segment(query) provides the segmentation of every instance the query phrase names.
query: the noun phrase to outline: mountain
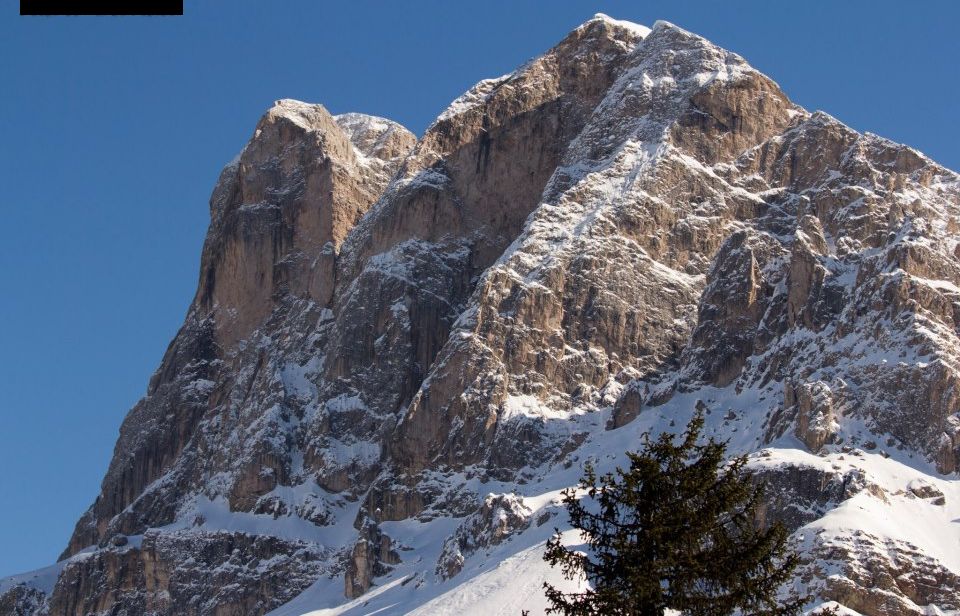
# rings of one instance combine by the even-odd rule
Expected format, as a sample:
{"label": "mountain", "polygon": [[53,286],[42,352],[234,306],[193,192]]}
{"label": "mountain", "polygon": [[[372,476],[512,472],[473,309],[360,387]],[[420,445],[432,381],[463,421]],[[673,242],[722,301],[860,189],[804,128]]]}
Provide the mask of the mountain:
{"label": "mountain", "polygon": [[651,29],[597,15],[541,56],[500,78],[481,81],[449,106],[419,139],[393,121],[357,114],[332,116],[322,107],[283,99],[265,113],[241,154],[224,168],[213,192],[197,295],[142,399],[126,417],[99,496],[80,519],[59,564],[0,582],[0,614],[512,614],[543,609],[541,581],[572,585],[541,561],[544,539],[566,523],[558,492],[576,482],[587,459],[603,471],[622,463],[645,432],[679,431],[697,408],[706,413],[708,434],[728,442],[771,487],[763,517],[787,523],[804,556],[794,587],[850,615],[960,614],[960,177],[915,150],[850,128],[825,113],[805,111],[740,57],[665,21]]}

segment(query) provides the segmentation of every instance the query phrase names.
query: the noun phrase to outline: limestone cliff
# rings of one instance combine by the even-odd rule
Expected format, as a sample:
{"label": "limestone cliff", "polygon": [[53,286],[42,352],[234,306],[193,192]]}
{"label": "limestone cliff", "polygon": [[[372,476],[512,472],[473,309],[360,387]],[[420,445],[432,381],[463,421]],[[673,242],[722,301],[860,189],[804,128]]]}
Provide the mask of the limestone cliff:
{"label": "limestone cliff", "polygon": [[[338,613],[482,613],[498,595],[470,590],[499,584],[518,610],[542,608],[540,548],[554,526],[565,524],[555,493],[576,481],[585,459],[611,469],[646,431],[674,430],[701,408],[710,434],[729,440],[732,453],[752,453],[752,465],[774,487],[766,513],[791,525],[806,559],[796,587],[865,615],[944,613],[959,608],[960,438],[960,177],[912,149],[851,129],[824,113],[803,110],[742,58],[672,24],[660,21],[651,29],[599,15],[511,74],[481,82],[451,104],[419,139],[392,121],[356,114],[332,116],[321,106],[281,100],[263,116],[239,157],[224,169],[214,190],[197,294],[145,395],[125,419],[100,495],[79,522],[60,563],[38,578],[14,577],[0,585],[2,614],[296,614],[323,607]],[[877,521],[917,519],[920,530]]]}

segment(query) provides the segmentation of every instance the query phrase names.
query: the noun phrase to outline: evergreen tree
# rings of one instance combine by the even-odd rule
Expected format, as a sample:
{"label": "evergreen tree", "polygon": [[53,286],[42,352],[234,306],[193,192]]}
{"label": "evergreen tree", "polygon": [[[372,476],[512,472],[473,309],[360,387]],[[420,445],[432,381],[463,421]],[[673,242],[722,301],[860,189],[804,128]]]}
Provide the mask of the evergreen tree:
{"label": "evergreen tree", "polygon": [[795,598],[778,605],[777,592],[791,578],[799,557],[789,549],[786,529],[779,523],[760,529],[756,521],[764,490],[746,469],[745,455],[725,462],[726,444],[713,441],[700,442],[704,421],[702,413],[696,413],[677,445],[672,434],[663,434],[654,441],[645,436],[642,451],[628,454],[630,469],[599,476],[588,463],[580,487],[590,500],[578,498],[577,489],[563,492],[572,527],[580,530],[590,553],[574,552],[561,545],[559,531],[548,543],[544,559],[554,566],[559,565],[567,579],[585,576],[592,587],[580,593],[564,593],[545,582],[544,586],[551,606],[547,612],[572,616],[614,615],[661,616],[668,607],[695,616],[719,616],[734,613],[765,615],[798,614],[804,600]]}

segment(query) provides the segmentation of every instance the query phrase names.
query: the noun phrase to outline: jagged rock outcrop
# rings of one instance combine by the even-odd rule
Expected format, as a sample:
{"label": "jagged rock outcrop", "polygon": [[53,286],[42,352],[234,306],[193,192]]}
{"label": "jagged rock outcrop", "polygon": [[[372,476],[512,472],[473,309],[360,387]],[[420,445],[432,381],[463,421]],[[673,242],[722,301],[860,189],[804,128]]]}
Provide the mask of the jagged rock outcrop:
{"label": "jagged rock outcrop", "polygon": [[104,613],[130,616],[157,613],[239,615],[266,612],[292,599],[310,585],[324,570],[329,556],[306,542],[287,542],[274,537],[237,533],[202,533],[186,532],[164,533],[152,531],[145,534],[139,544],[111,545],[68,563],[60,575],[51,595],[49,610],[51,614],[77,614]]}
{"label": "jagged rock outcrop", "polygon": [[453,577],[461,571],[466,556],[478,550],[498,545],[514,534],[525,530],[530,524],[531,511],[523,502],[523,498],[513,494],[489,494],[485,498],[479,510],[468,517],[444,543],[436,568],[436,574],[446,579]]}
{"label": "jagged rock outcrop", "polygon": [[844,469],[836,465],[829,468],[814,464],[762,464],[774,456],[769,450],[762,450],[760,454],[761,463],[753,469],[756,474],[756,480],[765,486],[767,504],[763,507],[760,523],[765,526],[775,522],[782,522],[789,530],[794,531],[820,518],[839,504],[866,490],[878,498],[884,498],[882,488],[868,481],[864,472],[858,468]]}
{"label": "jagged rock outcrop", "polygon": [[788,383],[784,383],[784,408],[789,409],[795,406],[796,414],[796,422],[795,435],[812,451],[819,451],[824,444],[833,438],[838,428],[838,424],[833,410],[832,391],[827,384],[818,381],[811,383],[805,383],[795,388]]}
{"label": "jagged rock outcrop", "polygon": [[46,600],[46,595],[42,591],[24,584],[18,584],[0,594],[0,613],[16,616],[28,616],[36,613],[44,608]]}
{"label": "jagged rock outcrop", "polygon": [[[829,456],[829,462],[820,458],[779,459],[771,450],[763,450],[751,463],[751,468],[766,486],[769,505],[765,508],[762,523],[767,524],[775,520],[785,523],[805,545],[805,560],[799,576],[811,591],[859,613],[877,615],[947,613],[960,609],[960,577],[927,550],[903,538],[888,537],[868,527],[877,523],[884,525],[896,520],[896,506],[905,504],[916,511],[945,506],[944,492],[929,480],[898,474],[902,471],[891,463],[889,469],[871,468],[867,451],[847,448],[843,454]],[[838,533],[837,522],[845,515],[869,516],[868,512],[878,508],[886,512],[884,516],[866,521],[863,528],[850,528]],[[895,523],[921,526],[916,531],[925,534],[924,520],[904,519]],[[955,546],[945,545],[945,550],[953,550]]]}
{"label": "jagged rock outcrop", "polygon": [[[910,544],[889,540],[883,540],[867,533],[855,532],[853,541],[834,542],[826,541],[811,551],[816,563],[809,567],[807,575],[811,581],[822,582],[822,596],[863,614],[875,614],[879,616],[921,616],[935,610],[945,613],[955,613],[960,610],[960,577]],[[843,573],[831,575],[827,573],[833,566]]]}
{"label": "jagged rock outcrop", "polygon": [[[379,196],[415,138],[396,123],[354,114],[334,119],[322,106],[283,100],[268,111],[258,124],[253,137],[238,158],[224,169],[211,199],[211,224],[201,260],[200,286],[184,326],[171,344],[142,401],[127,416],[100,496],[79,523],[64,557],[113,533],[138,534],[145,528],[172,522],[184,497],[204,488],[215,473],[231,468],[230,484],[223,486],[234,510],[251,510],[259,498],[290,478],[285,444],[265,441],[257,429],[287,414],[283,401],[297,396],[300,377],[284,367],[297,349],[309,353],[314,342],[299,335],[328,316],[339,249],[348,231]],[[286,347],[284,353],[270,353],[278,345]],[[271,444],[279,445],[282,451],[271,451]],[[221,437],[233,434],[230,444]]]}
{"label": "jagged rock outcrop", "polygon": [[802,544],[807,565],[796,584],[867,615],[954,608],[948,589],[955,588],[960,563],[919,534],[844,515],[853,506],[875,515],[910,515],[954,538],[960,452],[960,178],[912,149],[854,131],[823,112],[808,113],[740,57],[665,21],[649,29],[599,16],[575,29],[555,47],[506,76],[481,82],[451,104],[418,140],[396,123],[360,114],[330,115],[322,106],[282,100],[267,112],[238,158],[224,169],[214,190],[197,294],[146,393],[125,420],[100,495],[78,523],[51,587],[16,585],[0,594],[0,607],[58,614],[263,614],[307,591],[282,611],[343,603],[390,579],[369,609],[413,610],[418,597],[431,597],[430,613],[462,613],[435,603],[458,584],[491,583],[466,562],[503,557],[521,572],[544,566],[528,551],[551,530],[529,520],[552,519],[555,492],[574,483],[583,460],[609,471],[646,431],[677,430],[696,408],[706,413],[708,434],[730,441],[731,454],[755,452],[758,474],[771,488],[766,518],[784,520]]}
{"label": "jagged rock outcrop", "polygon": [[391,569],[390,565],[394,565],[400,563],[400,557],[392,547],[392,540],[383,533],[377,525],[371,521],[365,527],[360,537],[354,545],[348,561],[344,576],[345,596],[349,598],[354,598],[363,594],[372,584],[374,578],[388,573]]}

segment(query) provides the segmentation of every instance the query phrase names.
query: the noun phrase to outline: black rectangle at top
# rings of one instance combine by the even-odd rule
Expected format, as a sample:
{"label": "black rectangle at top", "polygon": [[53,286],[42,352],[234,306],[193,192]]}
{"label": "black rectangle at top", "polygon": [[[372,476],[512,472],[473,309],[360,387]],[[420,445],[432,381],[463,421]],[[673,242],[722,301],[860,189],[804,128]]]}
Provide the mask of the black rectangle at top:
{"label": "black rectangle at top", "polygon": [[183,15],[183,0],[20,0],[20,15],[159,15],[163,16],[178,15]]}

